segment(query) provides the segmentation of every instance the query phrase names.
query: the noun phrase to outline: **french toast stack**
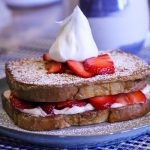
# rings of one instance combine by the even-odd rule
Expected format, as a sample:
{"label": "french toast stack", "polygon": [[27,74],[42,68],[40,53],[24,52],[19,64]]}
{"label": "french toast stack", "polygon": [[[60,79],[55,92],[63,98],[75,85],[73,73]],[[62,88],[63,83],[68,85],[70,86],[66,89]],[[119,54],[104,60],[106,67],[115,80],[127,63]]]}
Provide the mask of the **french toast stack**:
{"label": "french toast stack", "polygon": [[26,59],[13,61],[6,63],[6,76],[10,90],[4,92],[2,97],[3,107],[15,124],[22,128],[27,130],[38,131],[58,129],[73,126],[87,125],[105,122],[111,122],[124,121],[141,117],[148,113],[150,110],[150,88],[146,80],[150,75],[150,67],[146,62],[135,56],[119,50],[112,50],[114,51],[102,52],[100,54],[106,54],[110,56],[114,64],[115,71],[111,74],[95,75],[88,78],[84,78],[71,73],[71,74],[62,72],[58,73],[47,73],[45,66],[46,61],[40,58]]}

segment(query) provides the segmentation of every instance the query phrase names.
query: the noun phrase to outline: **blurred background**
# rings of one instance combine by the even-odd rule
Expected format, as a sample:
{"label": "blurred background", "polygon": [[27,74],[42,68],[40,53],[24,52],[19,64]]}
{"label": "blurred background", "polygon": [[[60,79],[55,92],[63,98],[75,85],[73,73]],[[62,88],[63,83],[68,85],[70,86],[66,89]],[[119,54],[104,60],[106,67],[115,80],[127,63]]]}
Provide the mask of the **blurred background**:
{"label": "blurred background", "polygon": [[89,21],[95,41],[98,46],[99,50],[104,50],[120,48],[125,51],[133,53],[143,58],[150,63],[150,48],[149,18],[149,0],[82,0],[0,0],[0,77],[4,77],[4,65],[8,60],[12,60],[17,58],[32,57],[39,56],[47,52],[55,38],[59,29],[59,25],[55,22],[61,20],[70,14],[75,6],[79,5],[83,12],[87,17]]}

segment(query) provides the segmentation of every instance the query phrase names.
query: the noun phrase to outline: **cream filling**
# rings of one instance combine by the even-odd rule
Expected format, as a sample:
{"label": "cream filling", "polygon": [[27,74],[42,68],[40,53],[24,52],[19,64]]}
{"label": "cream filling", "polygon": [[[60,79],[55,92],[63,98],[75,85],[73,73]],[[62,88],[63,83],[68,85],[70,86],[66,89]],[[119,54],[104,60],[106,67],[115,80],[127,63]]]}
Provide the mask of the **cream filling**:
{"label": "cream filling", "polygon": [[[87,111],[94,110],[94,108],[91,104],[87,104],[87,105],[81,107],[77,106],[73,106],[72,108],[67,107],[63,109],[59,110],[58,109],[54,109],[54,114],[57,115],[62,115],[60,114],[65,115],[69,115],[73,114],[82,113]],[[39,107],[31,109],[18,109],[22,112],[27,113],[31,115],[39,117],[39,116],[44,117],[48,116],[48,114],[47,114]]]}
{"label": "cream filling", "polygon": [[21,112],[29,114],[34,116],[41,117],[39,116],[43,117],[46,117],[47,115],[48,114],[44,111],[43,111],[41,107],[36,107],[38,108],[28,109],[19,109]]}
{"label": "cream filling", "polygon": [[96,109],[92,106],[92,105],[88,103],[89,104],[85,104],[87,105],[81,107],[77,106],[73,106],[72,108],[67,107],[65,108],[60,110],[54,109],[54,114],[58,115],[59,114],[63,114],[67,115],[81,113],[92,110]]}
{"label": "cream filling", "polygon": [[150,85],[148,83],[147,86],[142,90],[141,90],[145,95],[148,101],[149,98],[150,100]]}
{"label": "cream filling", "polygon": [[126,106],[125,104],[117,103],[113,103],[111,106],[111,108],[117,108],[121,107]]}
{"label": "cream filling", "polygon": [[[73,114],[82,113],[88,111],[94,110],[95,109],[92,105],[88,103],[89,104],[85,104],[87,105],[81,107],[77,106],[73,106],[72,108],[67,107],[63,109],[59,110],[58,109],[54,109],[54,114],[57,115],[61,115],[59,114],[65,115],[69,115]],[[47,114],[39,107],[36,108],[30,109],[18,109],[22,112],[27,113],[31,115],[39,117],[39,116],[44,117],[49,115]],[[141,90],[145,95],[148,101],[149,98],[150,100],[150,85],[148,85],[142,90]],[[115,103],[111,105],[111,108],[117,108],[125,106],[124,104],[119,103]],[[5,91],[5,93],[4,94],[7,99],[9,99],[10,91]]]}
{"label": "cream filling", "polygon": [[[92,105],[88,103],[89,104],[85,104],[87,105],[81,107],[77,106],[73,106],[72,108],[67,107],[63,109],[59,110],[58,109],[54,109],[54,114],[57,115],[62,114],[66,115],[73,114],[82,113],[88,111],[94,110],[95,109]],[[28,109],[19,109],[21,112],[29,114],[35,116],[40,117],[38,116],[45,117],[49,115],[44,111],[43,111],[41,107],[36,107],[38,108]],[[11,92],[12,91],[8,90],[4,92],[4,96],[9,100],[9,99]]]}

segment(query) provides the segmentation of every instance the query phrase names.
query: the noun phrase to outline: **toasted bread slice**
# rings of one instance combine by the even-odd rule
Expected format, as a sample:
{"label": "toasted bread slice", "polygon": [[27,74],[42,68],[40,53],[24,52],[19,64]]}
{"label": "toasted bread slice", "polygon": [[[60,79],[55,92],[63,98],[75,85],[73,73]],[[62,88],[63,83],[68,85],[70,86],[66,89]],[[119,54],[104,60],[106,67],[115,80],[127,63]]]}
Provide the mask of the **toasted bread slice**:
{"label": "toasted bread slice", "polygon": [[5,91],[2,95],[2,102],[4,110],[6,111],[9,116],[14,122],[15,124],[24,129],[34,131],[41,131],[48,130],[59,129],[68,127],[73,126],[87,125],[99,123],[107,121],[109,112],[108,110],[90,111],[85,112],[81,114],[67,115],[60,115],[44,117],[40,117],[32,116],[28,114],[24,113],[13,107],[12,106],[9,101],[9,95]]}
{"label": "toasted bread slice", "polygon": [[14,61],[6,63],[6,76],[10,89],[15,92],[15,93],[19,98],[30,101],[45,102],[53,102],[64,101],[68,99],[74,99],[79,100],[100,95],[114,95],[120,93],[125,93],[133,91],[142,89],[146,83],[144,80],[146,77],[150,75],[150,66],[145,62],[139,58],[130,54],[120,51],[111,51],[107,52],[111,57],[114,63],[115,67],[115,73],[107,75],[97,75],[93,77],[89,78],[84,78],[73,75],[63,73],[61,74],[47,74],[47,70],[45,68],[43,59],[27,59]]}
{"label": "toasted bread slice", "polygon": [[150,111],[150,100],[147,100],[147,102],[143,104],[142,103],[140,104],[129,105],[124,107],[116,108],[111,108],[110,111],[108,121],[112,123],[115,122],[125,121],[134,119],[140,117],[144,116],[146,114]]}
{"label": "toasted bread slice", "polygon": [[113,109],[99,110],[88,111],[80,114],[68,115],[59,115],[44,117],[38,117],[30,115],[26,113],[24,113],[13,107],[12,106],[9,101],[9,93],[8,95],[5,91],[2,95],[2,102],[4,110],[6,111],[9,116],[14,122],[15,124],[24,129],[34,131],[41,131],[58,129],[65,128],[72,126],[88,125],[95,124],[108,121],[109,122],[115,122],[129,120],[144,116],[146,114],[150,111],[150,101],[148,100],[143,104],[136,104]]}

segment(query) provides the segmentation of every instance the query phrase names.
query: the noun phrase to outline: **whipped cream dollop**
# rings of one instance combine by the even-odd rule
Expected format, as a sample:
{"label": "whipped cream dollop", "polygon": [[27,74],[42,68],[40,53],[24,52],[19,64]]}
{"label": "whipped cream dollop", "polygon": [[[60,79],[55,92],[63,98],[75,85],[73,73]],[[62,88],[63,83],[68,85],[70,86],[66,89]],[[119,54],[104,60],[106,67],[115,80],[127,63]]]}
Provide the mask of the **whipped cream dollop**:
{"label": "whipped cream dollop", "polygon": [[98,49],[93,38],[89,23],[87,19],[83,13],[77,5],[72,14],[61,22],[60,21],[61,28],[59,33],[55,41],[51,47],[49,51],[49,54],[52,59],[59,62],[64,62],[68,60],[84,61],[86,59],[91,57],[98,56]]}

